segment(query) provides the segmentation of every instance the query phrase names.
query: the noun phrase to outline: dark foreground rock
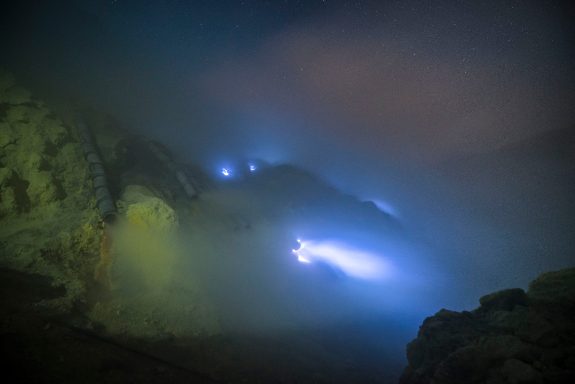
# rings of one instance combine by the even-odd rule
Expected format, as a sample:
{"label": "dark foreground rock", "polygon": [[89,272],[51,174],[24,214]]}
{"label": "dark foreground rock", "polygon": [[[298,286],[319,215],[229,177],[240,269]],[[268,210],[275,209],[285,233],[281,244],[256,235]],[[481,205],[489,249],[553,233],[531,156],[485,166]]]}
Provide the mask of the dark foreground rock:
{"label": "dark foreground rock", "polygon": [[547,383],[575,383],[575,268],[543,274],[531,283],[527,292],[520,289],[507,289],[480,298],[480,307],[471,312],[454,312],[443,309],[423,322],[416,339],[407,345],[408,366],[403,373],[400,384],[488,383],[492,384]]}

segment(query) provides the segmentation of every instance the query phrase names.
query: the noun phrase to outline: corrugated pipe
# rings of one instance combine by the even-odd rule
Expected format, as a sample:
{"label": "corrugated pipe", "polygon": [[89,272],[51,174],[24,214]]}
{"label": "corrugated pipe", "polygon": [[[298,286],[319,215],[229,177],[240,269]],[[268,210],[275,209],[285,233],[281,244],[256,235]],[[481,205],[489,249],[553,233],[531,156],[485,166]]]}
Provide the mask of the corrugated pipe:
{"label": "corrugated pipe", "polygon": [[76,117],[76,125],[80,136],[82,149],[89,168],[90,174],[92,179],[97,208],[103,221],[108,224],[113,223],[116,218],[117,212],[115,204],[109,191],[104,167],[88,127],[81,117]]}

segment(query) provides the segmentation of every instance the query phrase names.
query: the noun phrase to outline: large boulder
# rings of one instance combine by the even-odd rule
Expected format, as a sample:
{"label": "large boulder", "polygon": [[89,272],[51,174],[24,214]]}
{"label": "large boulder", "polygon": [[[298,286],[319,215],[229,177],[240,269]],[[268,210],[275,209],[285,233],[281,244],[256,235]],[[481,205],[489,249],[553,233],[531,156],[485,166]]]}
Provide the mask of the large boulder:
{"label": "large boulder", "polygon": [[481,306],[481,309],[489,311],[490,310],[500,310],[511,311],[517,305],[526,305],[527,297],[523,289],[517,288],[513,289],[508,289],[500,291],[490,294],[481,297],[479,301]]}
{"label": "large boulder", "polygon": [[[74,210],[87,208],[87,166],[83,158],[80,146],[71,129],[50,110],[42,101],[32,98],[27,90],[20,88],[15,82],[13,76],[0,70],[0,216],[5,217],[34,211],[37,216],[52,215],[55,208],[62,210],[63,204]],[[85,202],[82,206],[78,206],[79,201]]]}
{"label": "large boulder", "polygon": [[527,293],[520,289],[509,289],[484,296],[480,300],[481,307],[471,312],[458,312],[443,310],[425,320],[420,328],[417,338],[407,345],[408,364],[400,380],[401,384],[422,384],[426,383],[441,384],[472,383],[513,384],[526,383],[562,383],[575,382],[575,268],[544,274],[531,283]]}
{"label": "large boulder", "polygon": [[541,275],[529,285],[528,296],[531,305],[536,306],[556,306],[563,307],[563,311],[567,305],[572,310],[575,305],[575,268],[553,272],[545,273]]}
{"label": "large boulder", "polygon": [[150,190],[145,187],[136,185],[131,185],[127,187],[122,195],[122,200],[125,207],[125,214],[129,223],[144,230],[151,230],[163,232],[175,230],[178,226],[178,218],[176,212],[162,199],[154,195]]}
{"label": "large boulder", "polygon": [[[19,86],[12,75],[0,70],[0,239],[0,264],[4,267],[51,276],[56,283],[66,286],[66,300],[71,308],[80,295],[73,292],[86,291],[85,276],[89,276],[97,253],[100,234],[87,167],[79,141],[73,128],[64,122],[65,116],[57,114],[42,101],[33,97],[29,91]],[[76,246],[82,236],[78,228],[89,228],[90,247],[80,249]]]}

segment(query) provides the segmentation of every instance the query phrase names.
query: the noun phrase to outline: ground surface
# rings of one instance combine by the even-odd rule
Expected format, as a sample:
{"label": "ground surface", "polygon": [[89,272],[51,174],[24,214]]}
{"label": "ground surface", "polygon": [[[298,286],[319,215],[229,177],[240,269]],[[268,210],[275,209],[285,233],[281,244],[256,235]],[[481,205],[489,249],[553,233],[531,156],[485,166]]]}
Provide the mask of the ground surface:
{"label": "ground surface", "polygon": [[0,272],[0,337],[3,360],[3,375],[15,383],[70,383],[74,382],[95,383],[135,383],[186,382],[209,383],[215,382],[194,372],[122,345],[114,341],[73,325],[70,318],[64,318],[43,308],[38,304],[41,300],[60,296],[62,291],[51,287],[49,280],[38,275],[31,275],[3,269]]}

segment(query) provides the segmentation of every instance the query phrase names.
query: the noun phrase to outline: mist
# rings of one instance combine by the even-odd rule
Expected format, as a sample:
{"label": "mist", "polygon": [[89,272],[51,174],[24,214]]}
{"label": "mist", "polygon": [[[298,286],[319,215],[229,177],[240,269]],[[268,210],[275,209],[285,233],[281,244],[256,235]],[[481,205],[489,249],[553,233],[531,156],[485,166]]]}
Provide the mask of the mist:
{"label": "mist", "polygon": [[[175,152],[181,162],[198,165],[214,184],[201,198],[206,205],[194,221],[182,224],[173,280],[185,282],[188,271],[198,278],[216,303],[226,332],[274,334],[301,329],[327,328],[355,322],[371,325],[381,320],[380,339],[395,337],[389,350],[398,351],[415,334],[422,319],[443,307],[458,310],[475,308],[479,296],[501,288],[523,287],[540,273],[573,265],[575,218],[575,139],[575,77],[572,71],[574,31],[571,9],[559,3],[517,2],[456,3],[439,1],[435,6],[418,2],[313,2],[297,5],[251,2],[210,4],[204,3],[77,2],[65,1],[11,6],[2,17],[2,63],[49,100],[70,99],[108,113],[131,130],[157,140]],[[292,252],[296,239],[342,242],[349,247],[378,255],[390,265],[390,273],[378,281],[365,281],[299,262]],[[225,178],[220,171],[253,159],[265,165],[251,177]],[[283,166],[298,170],[292,178],[274,173]]]}

